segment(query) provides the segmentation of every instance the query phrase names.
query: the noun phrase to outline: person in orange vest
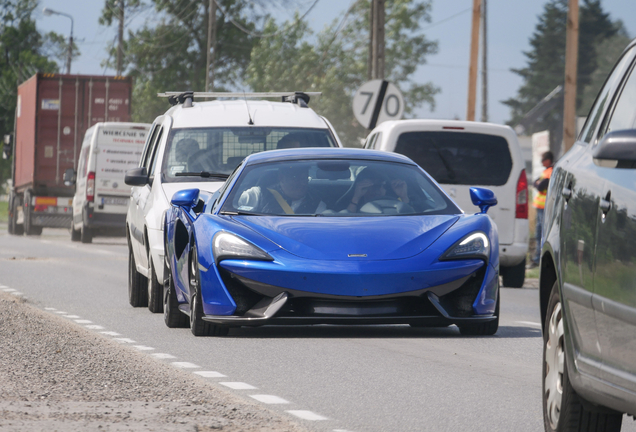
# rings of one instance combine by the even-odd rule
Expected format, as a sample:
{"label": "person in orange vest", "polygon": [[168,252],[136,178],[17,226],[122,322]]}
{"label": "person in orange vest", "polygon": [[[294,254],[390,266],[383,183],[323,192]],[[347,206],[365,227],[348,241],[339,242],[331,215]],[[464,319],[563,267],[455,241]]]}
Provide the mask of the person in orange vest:
{"label": "person in orange vest", "polygon": [[536,193],[533,201],[533,205],[536,210],[536,221],[535,230],[536,248],[528,268],[534,268],[538,266],[540,261],[542,230],[547,191],[553,168],[553,163],[554,157],[552,151],[548,151],[542,154],[542,164],[545,168],[540,177],[536,179],[533,185],[537,192]]}

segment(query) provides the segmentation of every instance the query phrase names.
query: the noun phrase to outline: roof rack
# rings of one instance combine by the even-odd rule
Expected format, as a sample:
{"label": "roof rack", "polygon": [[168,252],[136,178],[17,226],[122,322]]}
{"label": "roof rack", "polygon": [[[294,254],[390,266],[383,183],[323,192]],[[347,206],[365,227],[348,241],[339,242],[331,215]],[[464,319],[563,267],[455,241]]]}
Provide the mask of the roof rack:
{"label": "roof rack", "polygon": [[268,98],[281,98],[282,102],[288,102],[296,104],[302,107],[307,107],[310,100],[310,96],[320,96],[322,92],[249,92],[196,92],[189,91],[185,92],[166,92],[157,94],[158,97],[164,97],[168,98],[171,105],[183,104],[186,107],[191,107],[194,98],[257,98],[261,99]]}

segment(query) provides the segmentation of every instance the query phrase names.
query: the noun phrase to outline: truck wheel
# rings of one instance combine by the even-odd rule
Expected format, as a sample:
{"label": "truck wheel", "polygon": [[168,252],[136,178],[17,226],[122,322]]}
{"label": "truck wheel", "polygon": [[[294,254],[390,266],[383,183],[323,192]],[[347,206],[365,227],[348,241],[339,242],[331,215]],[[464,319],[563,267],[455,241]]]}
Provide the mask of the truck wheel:
{"label": "truck wheel", "polygon": [[132,307],[143,307],[147,306],[147,292],[146,285],[147,283],[146,278],[137,271],[133,251],[129,248],[128,280],[128,286],[129,302]]}
{"label": "truck wheel", "polygon": [[83,225],[80,231],[80,239],[82,243],[92,243],[93,238],[93,234],[91,229]]}
{"label": "truck wheel", "polygon": [[9,232],[15,235],[22,235],[24,230],[24,224],[17,224],[18,213],[17,209],[19,205],[19,199],[17,196],[13,196],[12,202],[9,223]]}
{"label": "truck wheel", "polygon": [[[32,207],[33,206],[29,205],[24,207],[24,233],[29,236],[41,235],[42,231],[42,226],[34,226],[32,223]],[[25,202],[30,202],[30,196],[25,194]]]}
{"label": "truck wheel", "polygon": [[71,221],[71,225],[70,229],[71,233],[71,241],[75,242],[80,241],[80,239],[81,235],[80,230],[76,230],[73,221]]}
{"label": "truck wheel", "polygon": [[513,288],[522,288],[524,284],[525,280],[525,275],[526,259],[524,258],[522,262],[514,266],[508,267],[502,267],[501,271],[503,282],[503,286]]}
{"label": "truck wheel", "polygon": [[154,268],[151,257],[149,252],[148,257],[148,262],[149,268],[147,282],[148,310],[153,313],[163,313],[163,300],[162,302],[163,287],[157,280],[156,274]]}
{"label": "truck wheel", "polygon": [[567,365],[562,307],[558,287],[558,281],[553,286],[548,305],[543,334],[543,396],[542,400],[545,431],[564,432],[584,431],[589,432],[620,432],[622,421],[622,414],[603,407],[597,407],[587,402],[576,393],[570,382]]}

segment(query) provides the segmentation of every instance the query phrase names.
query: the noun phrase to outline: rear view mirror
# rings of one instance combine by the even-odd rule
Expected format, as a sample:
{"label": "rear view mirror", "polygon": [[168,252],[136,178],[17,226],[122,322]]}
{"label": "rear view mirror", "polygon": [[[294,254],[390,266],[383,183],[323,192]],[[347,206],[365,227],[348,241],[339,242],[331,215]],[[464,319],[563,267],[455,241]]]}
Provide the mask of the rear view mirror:
{"label": "rear view mirror", "polygon": [[143,186],[149,183],[149,178],[145,167],[140,167],[142,168],[137,168],[127,171],[125,177],[124,181],[127,185],[132,186]]}
{"label": "rear view mirror", "polygon": [[5,160],[10,158],[12,154],[12,149],[11,136],[12,135],[8,134],[4,136],[4,142],[2,156]]}
{"label": "rear view mirror", "polygon": [[63,181],[65,186],[71,186],[75,185],[76,181],[76,172],[73,168],[69,168],[64,172],[63,177]]}
{"label": "rear view mirror", "polygon": [[496,197],[493,192],[489,189],[477,187],[470,187],[470,193],[471,199],[473,204],[481,209],[481,213],[485,214],[490,207],[497,205],[498,202]]}
{"label": "rear view mirror", "polygon": [[610,168],[636,168],[636,129],[621,130],[608,133],[602,139],[593,153],[594,163],[600,166]]}
{"label": "rear view mirror", "polygon": [[186,189],[177,192],[174,194],[171,200],[172,205],[185,208],[189,210],[196,206],[199,200],[199,189]]}

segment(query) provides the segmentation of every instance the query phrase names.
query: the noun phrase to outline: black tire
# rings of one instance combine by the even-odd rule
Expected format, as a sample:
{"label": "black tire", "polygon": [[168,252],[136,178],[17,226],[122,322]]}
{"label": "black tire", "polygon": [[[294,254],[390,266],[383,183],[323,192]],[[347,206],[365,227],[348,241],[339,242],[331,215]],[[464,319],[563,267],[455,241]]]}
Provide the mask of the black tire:
{"label": "black tire", "polygon": [[80,239],[81,235],[80,230],[76,230],[74,226],[74,222],[72,220],[71,223],[70,231],[71,235],[71,241],[76,242],[80,241]]}
{"label": "black tire", "polygon": [[526,261],[525,257],[522,262],[514,266],[501,268],[501,273],[504,287],[517,288],[522,288],[525,281]]}
{"label": "black tire", "polygon": [[25,195],[25,202],[30,204],[24,207],[24,234],[28,236],[37,236],[41,235],[42,231],[42,226],[34,226],[32,223],[32,206],[30,202],[31,200],[29,195]]}
{"label": "black tire", "polygon": [[545,432],[620,432],[622,421],[622,414],[603,407],[592,410],[594,406],[579,396],[571,385],[568,374],[563,326],[563,316],[561,312],[561,302],[556,281],[553,286],[548,305],[543,335],[543,358],[542,401]]}
{"label": "black tire", "polygon": [[86,244],[91,243],[92,243],[93,239],[93,233],[91,229],[89,228],[84,224],[83,224],[80,230],[80,238],[81,242]]}
{"label": "black tire", "polygon": [[163,297],[164,301],[163,305],[164,321],[167,327],[172,328],[187,328],[189,325],[189,321],[188,316],[181,312],[178,308],[179,305],[170,269],[164,264],[164,284]]}
{"label": "black tire", "polygon": [[129,248],[128,280],[128,286],[129,302],[132,307],[146,307],[148,303],[147,294],[147,279],[137,271],[134,256],[132,249]]}
{"label": "black tire", "polygon": [[496,317],[494,320],[482,323],[476,324],[468,324],[464,325],[458,324],[458,327],[461,335],[468,336],[488,336],[493,335],[497,332],[498,328],[500,311],[500,294],[498,291],[496,306],[494,314]]}
{"label": "black tire", "polygon": [[148,256],[149,274],[147,281],[147,287],[148,309],[153,313],[163,313],[163,285],[158,282],[152,261],[152,259],[149,252]]}
{"label": "black tire", "polygon": [[198,266],[198,258],[196,248],[193,248],[190,257],[189,273],[190,293],[190,325],[191,333],[195,336],[224,336],[228,334],[229,328],[206,322],[202,319],[203,315],[202,299],[200,289],[200,276]]}

